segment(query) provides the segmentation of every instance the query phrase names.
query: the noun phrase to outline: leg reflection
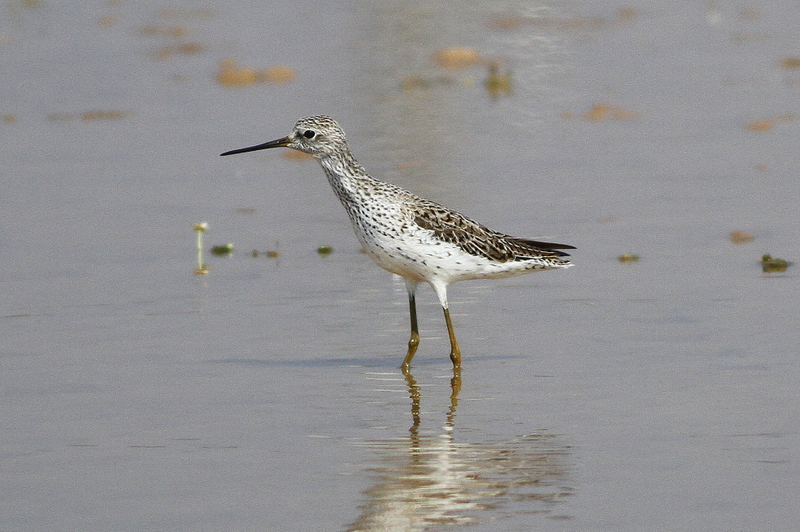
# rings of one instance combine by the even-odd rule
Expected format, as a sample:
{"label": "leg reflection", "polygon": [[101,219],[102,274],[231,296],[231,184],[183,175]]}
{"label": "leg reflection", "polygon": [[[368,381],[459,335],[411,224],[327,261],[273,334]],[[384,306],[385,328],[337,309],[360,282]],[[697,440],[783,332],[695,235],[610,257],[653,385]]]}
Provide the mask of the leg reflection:
{"label": "leg reflection", "polygon": [[[421,394],[419,386],[411,373],[410,369],[404,369],[403,373],[407,383],[411,402],[412,427],[408,430],[414,435],[418,435],[421,420],[420,411]],[[451,387],[450,404],[446,418],[446,426],[452,430],[454,424],[459,394],[461,390],[462,381],[460,368],[453,368],[453,376],[450,381]]]}
{"label": "leg reflection", "polygon": [[417,436],[418,434],[420,423],[420,389],[412,375],[410,370],[404,368],[403,372],[408,386],[411,400],[411,412],[413,424],[409,430],[413,436]]}
{"label": "leg reflection", "polygon": [[447,417],[447,428],[448,426],[451,430],[454,426],[456,411],[458,404],[458,397],[461,390],[461,371],[460,367],[453,367],[453,376],[451,380],[451,394],[450,398],[451,402]]}

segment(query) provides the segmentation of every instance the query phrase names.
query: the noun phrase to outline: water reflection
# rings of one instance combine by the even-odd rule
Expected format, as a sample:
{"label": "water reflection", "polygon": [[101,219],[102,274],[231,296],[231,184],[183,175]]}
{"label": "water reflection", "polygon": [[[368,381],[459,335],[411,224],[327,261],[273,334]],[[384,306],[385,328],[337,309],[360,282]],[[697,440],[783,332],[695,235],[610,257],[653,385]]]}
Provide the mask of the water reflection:
{"label": "water reflection", "polygon": [[[409,390],[411,401],[411,411],[413,424],[410,430],[412,435],[419,439],[419,429],[421,421],[420,412],[420,402],[421,396],[420,389],[409,369],[403,371]],[[451,403],[447,414],[445,428],[452,429],[454,425],[455,414],[458,403],[458,398],[461,388],[461,368],[454,368],[451,383]]]}
{"label": "water reflection", "polygon": [[374,484],[364,492],[366,501],[361,507],[361,516],[346,529],[350,532],[363,531],[415,531],[428,530],[433,526],[459,526],[524,515],[541,514],[545,516],[569,519],[568,515],[555,515],[561,501],[574,491],[569,485],[567,461],[570,450],[558,437],[543,430],[507,441],[490,441],[478,443],[457,442],[455,427],[456,412],[461,384],[461,372],[455,372],[451,382],[451,401],[440,433],[421,434],[420,389],[410,372],[406,374],[411,403],[412,426],[407,437],[366,442],[375,450],[377,460],[366,469],[374,478]]}

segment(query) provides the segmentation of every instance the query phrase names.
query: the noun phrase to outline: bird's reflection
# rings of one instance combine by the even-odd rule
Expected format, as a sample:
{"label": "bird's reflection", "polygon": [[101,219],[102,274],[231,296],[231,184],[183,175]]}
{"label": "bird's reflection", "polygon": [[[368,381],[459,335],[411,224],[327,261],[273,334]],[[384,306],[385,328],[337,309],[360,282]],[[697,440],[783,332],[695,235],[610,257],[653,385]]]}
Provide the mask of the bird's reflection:
{"label": "bird's reflection", "polygon": [[[569,447],[560,442],[560,438],[544,430],[505,441],[491,441],[479,443],[457,443],[454,431],[461,381],[460,371],[456,370],[451,381],[451,396],[443,427],[432,433],[421,432],[421,390],[410,372],[405,372],[411,403],[412,426],[407,437],[366,442],[376,451],[376,460],[365,469],[373,476],[373,485],[364,492],[365,498],[360,517],[346,529],[350,532],[363,531],[419,531],[450,526],[466,525],[521,515],[542,514],[554,517],[560,502],[572,493],[567,473]],[[559,514],[558,518],[570,518]]]}
{"label": "bird's reflection", "polygon": [[[413,423],[410,432],[413,439],[418,438],[421,419],[420,414],[420,400],[421,398],[420,389],[409,369],[403,371],[409,390],[411,401],[411,411]],[[446,423],[445,428],[453,428],[455,416],[458,403],[458,398],[461,388],[461,368],[454,368],[451,383],[451,394],[450,398],[451,402],[446,419]]]}

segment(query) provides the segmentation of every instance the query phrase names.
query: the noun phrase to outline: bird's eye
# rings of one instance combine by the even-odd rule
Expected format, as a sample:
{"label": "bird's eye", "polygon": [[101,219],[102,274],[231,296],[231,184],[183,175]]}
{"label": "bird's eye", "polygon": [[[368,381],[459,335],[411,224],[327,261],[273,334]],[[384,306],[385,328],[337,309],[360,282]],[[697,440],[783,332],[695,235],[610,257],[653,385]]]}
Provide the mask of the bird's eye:
{"label": "bird's eye", "polygon": [[304,137],[308,139],[312,139],[315,137],[316,133],[315,131],[311,130],[306,130],[303,134]]}

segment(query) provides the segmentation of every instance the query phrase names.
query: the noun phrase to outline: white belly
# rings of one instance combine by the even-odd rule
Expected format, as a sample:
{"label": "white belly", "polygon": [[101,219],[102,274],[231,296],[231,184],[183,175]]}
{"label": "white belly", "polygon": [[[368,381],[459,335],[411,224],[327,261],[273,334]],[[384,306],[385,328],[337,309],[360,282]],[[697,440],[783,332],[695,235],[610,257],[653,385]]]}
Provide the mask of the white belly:
{"label": "white belly", "polygon": [[382,268],[409,279],[429,281],[435,277],[448,284],[462,280],[496,278],[513,276],[537,270],[552,269],[533,260],[499,262],[480,256],[469,254],[456,245],[436,239],[428,231],[421,229],[414,234],[402,233],[403,237],[365,239],[362,233],[358,235],[369,256]]}

